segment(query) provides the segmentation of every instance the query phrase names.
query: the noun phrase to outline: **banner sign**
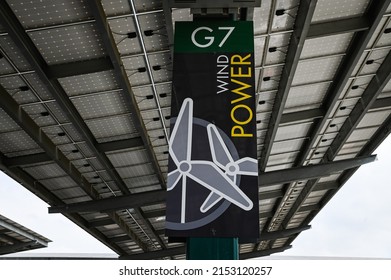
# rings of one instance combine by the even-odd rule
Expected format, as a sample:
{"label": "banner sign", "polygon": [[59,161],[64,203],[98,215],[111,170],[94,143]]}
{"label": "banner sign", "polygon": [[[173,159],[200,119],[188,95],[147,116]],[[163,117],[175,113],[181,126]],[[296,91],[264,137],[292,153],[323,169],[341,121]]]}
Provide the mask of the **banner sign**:
{"label": "banner sign", "polygon": [[166,235],[170,237],[238,237],[242,240],[256,240],[259,236],[258,166],[257,162],[254,61],[253,23],[245,21],[198,21],[196,22],[176,22],[175,29],[174,59],[171,112],[171,128],[168,175],[167,182]]}

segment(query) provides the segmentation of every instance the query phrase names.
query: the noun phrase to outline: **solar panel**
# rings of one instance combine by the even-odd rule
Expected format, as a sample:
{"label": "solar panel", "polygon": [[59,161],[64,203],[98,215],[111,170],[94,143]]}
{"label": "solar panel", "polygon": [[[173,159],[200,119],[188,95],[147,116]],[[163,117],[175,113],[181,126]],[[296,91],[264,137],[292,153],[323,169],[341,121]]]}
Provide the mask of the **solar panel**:
{"label": "solar panel", "polygon": [[[163,233],[165,209],[164,194],[168,169],[168,140],[171,117],[172,61],[174,22],[193,20],[195,10],[187,0],[185,7],[172,7],[165,1],[111,0],[95,1],[12,1],[5,2],[0,8],[0,167],[31,191],[40,192],[40,197],[53,206],[67,205],[69,210],[86,201],[94,203],[94,210],[66,212],[81,227],[106,244],[118,254],[127,258],[184,258],[183,244],[170,244]],[[257,130],[257,145],[260,177],[277,171],[283,179],[286,170],[297,168],[298,174],[305,173],[306,167],[369,156],[389,133],[391,105],[390,92],[391,5],[389,0],[370,1],[366,0],[264,1],[254,7],[238,9],[237,20],[254,20]],[[259,181],[261,236],[274,233],[272,239],[241,245],[242,258],[265,255],[286,250],[346,181],[354,172],[354,168],[314,178],[297,178],[287,183],[276,180],[268,186]],[[126,208],[113,212],[105,211],[105,199],[127,198],[138,195]]]}

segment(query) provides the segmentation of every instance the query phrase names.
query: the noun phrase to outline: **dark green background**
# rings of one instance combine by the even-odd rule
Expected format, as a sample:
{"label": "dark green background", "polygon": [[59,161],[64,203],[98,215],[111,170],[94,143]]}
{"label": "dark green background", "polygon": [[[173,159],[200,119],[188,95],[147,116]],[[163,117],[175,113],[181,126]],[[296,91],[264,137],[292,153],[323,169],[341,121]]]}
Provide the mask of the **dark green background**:
{"label": "dark green background", "polygon": [[[224,52],[233,53],[237,52],[244,53],[254,51],[253,32],[253,21],[198,21],[196,22],[175,22],[175,39],[174,52],[179,53],[201,53]],[[197,35],[198,41],[201,43],[203,36],[215,36],[214,42],[210,47],[202,48],[195,46],[190,38],[194,30],[201,26],[205,26],[213,29],[213,33],[209,33],[208,31],[200,31]],[[225,43],[222,47],[218,47],[219,44],[227,33],[227,30],[218,30],[218,27],[236,27],[230,35]]]}

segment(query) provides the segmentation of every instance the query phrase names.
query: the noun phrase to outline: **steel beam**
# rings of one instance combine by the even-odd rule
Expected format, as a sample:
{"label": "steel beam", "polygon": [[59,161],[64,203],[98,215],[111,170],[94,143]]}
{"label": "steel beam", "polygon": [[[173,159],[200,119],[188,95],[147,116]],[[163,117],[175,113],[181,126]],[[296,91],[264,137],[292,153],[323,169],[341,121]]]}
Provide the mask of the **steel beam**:
{"label": "steel beam", "polygon": [[19,240],[15,238],[8,235],[7,236],[7,232],[8,234],[11,232],[7,231],[9,230],[4,229],[0,230],[0,239],[1,239],[4,241],[0,241],[1,242],[5,243],[4,242],[5,239],[5,242],[11,243],[15,243],[20,242]]}
{"label": "steel beam", "polygon": [[91,228],[95,228],[97,227],[110,225],[114,224],[114,221],[112,219],[108,218],[104,218],[104,219],[95,220],[88,222],[88,227]]}
{"label": "steel beam", "polygon": [[287,98],[300,57],[304,44],[310,25],[313,14],[316,6],[317,0],[308,0],[306,1],[301,1],[296,18],[293,33],[291,36],[289,47],[286,55],[286,59],[280,80],[278,90],[275,99],[265,139],[265,143],[259,160],[259,168],[261,172],[265,171],[266,167],[272,147],[282,115]]}
{"label": "steel beam", "polygon": [[26,59],[33,67],[37,74],[46,86],[60,106],[63,110],[66,116],[71,122],[82,136],[88,146],[106,169],[111,178],[112,178],[117,182],[118,186],[125,194],[130,192],[129,191],[125,183],[123,183],[120,177],[105,154],[98,150],[98,143],[69,97],[57,80],[50,79],[47,69],[49,67],[31,39],[25,31],[23,27],[19,22],[8,5],[6,4],[0,6],[0,21],[5,29],[7,30],[9,35],[19,47]]}
{"label": "steel beam", "polygon": [[[135,137],[133,138],[105,142],[97,144],[99,150],[106,153],[129,149],[142,148],[144,147],[141,137]],[[312,109],[301,111],[283,114],[280,123],[281,125],[295,122],[312,121],[324,117],[324,111],[320,108],[316,109]],[[29,165],[40,164],[52,161],[50,157],[44,153],[38,153],[29,155],[8,158],[6,163],[9,167]],[[370,108],[370,110],[384,109],[390,107],[391,107],[391,97],[376,99]]]}
{"label": "steel beam", "polygon": [[[3,159],[3,163],[9,167],[24,166],[23,165],[44,163],[48,161],[54,161],[45,153],[40,153],[27,156],[22,156],[13,158],[9,158]],[[261,179],[268,178],[267,180],[262,180],[259,184],[260,187],[273,185],[274,184],[280,184],[285,181],[278,177],[278,175],[272,175],[275,173],[276,174],[280,173],[282,177],[283,176],[288,173],[294,172],[299,169],[285,169],[280,171],[280,170],[262,173],[265,174],[260,177]],[[274,191],[270,192],[264,193],[261,192],[259,196],[260,200],[264,199],[275,198],[280,197],[284,195],[281,191]],[[323,190],[326,189],[335,188],[334,184],[320,184],[319,188]],[[295,177],[293,182],[301,180],[310,179],[304,175],[300,175],[300,177]],[[155,217],[155,213],[150,214],[144,213],[145,218]],[[301,172],[297,174],[303,174]]]}
{"label": "steel beam", "polygon": [[153,147],[143,122],[141,114],[138,108],[137,103],[124,67],[118,50],[107,20],[102,4],[100,0],[89,0],[87,3],[96,21],[96,24],[102,36],[102,40],[106,50],[108,53],[114,68],[114,71],[124,92],[124,96],[130,108],[131,113],[135,117],[132,119],[136,128],[139,132],[149,157],[152,163],[155,172],[163,189],[166,189],[166,185],[164,177],[160,169],[159,165],[152,147]]}
{"label": "steel beam", "polygon": [[[19,47],[27,60],[31,65],[48,89],[53,95],[58,103],[65,113],[68,118],[82,136],[86,143],[106,170],[110,177],[115,180],[120,190],[125,194],[130,194],[129,189],[113,166],[105,153],[101,152],[98,148],[97,141],[68,96],[58,81],[49,78],[48,66],[44,59],[37,48],[7,4],[0,5],[0,22],[13,40]],[[136,128],[139,130],[148,153],[152,160],[153,165],[160,181],[162,187],[165,183],[152,150],[149,139],[145,130],[141,123],[141,118],[140,114],[136,108],[134,103],[130,103],[133,115],[137,116],[134,121]],[[124,96],[131,101],[130,95],[134,99],[127,77],[121,63],[117,49],[108,49],[109,54],[115,71],[122,79],[120,79],[121,84],[125,93]],[[103,34],[109,32],[107,21],[103,20],[104,16],[104,12],[100,2],[96,1],[89,1],[92,11],[95,15],[96,21]],[[136,234],[132,234],[137,243],[141,245],[140,247],[146,250],[146,246]],[[150,229],[153,236],[153,227],[149,222],[144,220],[145,225]],[[119,224],[125,227],[130,234],[130,227],[124,223]],[[113,52],[118,56],[118,60],[114,61],[112,56]],[[142,217],[142,212],[139,208],[134,210]],[[121,220],[117,214],[113,214],[114,220]],[[157,238],[160,245],[164,247],[163,241]],[[107,37],[103,35],[103,41],[107,42]],[[99,15],[95,14],[99,9]],[[112,42],[114,41],[111,36]]]}
{"label": "steel beam", "polygon": [[108,152],[112,152],[122,150],[136,148],[140,148],[144,147],[141,137],[136,137],[132,138],[114,141],[99,143],[98,146],[99,150],[106,153]]}
{"label": "steel beam", "polygon": [[[317,137],[327,121],[327,117],[331,114],[339,97],[352,73],[363,53],[366,47],[376,30],[383,16],[391,2],[391,0],[380,0],[378,1],[372,1],[364,16],[367,20],[369,24],[369,28],[363,31],[357,32],[348,49],[347,54],[336,73],[334,80],[326,94],[327,98],[323,105],[326,112],[324,117],[316,123],[312,130],[309,140],[302,146],[302,153],[299,154],[294,165],[297,166],[302,165],[308,156],[316,141]],[[315,179],[307,182],[306,186],[304,187],[299,196],[295,201],[293,206],[285,217],[281,227],[286,228],[296,212],[300,209],[302,204],[311,192],[319,180]],[[324,159],[332,160],[329,150],[325,155]],[[293,240],[288,240],[286,244],[288,244]],[[312,211],[312,213],[317,213],[317,211]],[[346,133],[346,135],[351,133]]]}
{"label": "steel beam", "polygon": [[387,56],[370,82],[363,93],[360,99],[352,110],[348,118],[344,123],[340,129],[337,136],[333,141],[325,154],[323,159],[324,161],[328,160],[329,161],[333,159],[339,152],[346,141],[363,118],[372,105],[375,101],[377,97],[390,80],[391,76],[391,52],[389,52]]}
{"label": "steel beam", "polygon": [[24,166],[37,164],[41,164],[51,162],[54,160],[47,154],[45,153],[38,153],[36,154],[35,154],[20,156],[8,158],[4,161],[4,164],[8,166],[10,168],[18,166]]}
{"label": "steel beam", "polygon": [[373,162],[376,158],[375,154],[372,156],[367,156],[337,161],[299,167],[268,172],[259,174],[259,185],[262,186],[270,185],[281,184],[323,177],[348,169],[356,167],[368,163]]}
{"label": "steel beam", "polygon": [[[140,136],[139,137],[131,138],[128,139],[105,142],[97,144],[98,149],[103,152],[107,153],[109,152],[113,152],[127,149],[140,148],[144,148],[143,143]],[[45,153],[39,153],[35,154],[7,158],[5,164],[10,167],[31,165],[40,164],[53,161],[49,155]]]}
{"label": "steel beam", "polygon": [[[283,223],[283,228],[286,228],[288,226],[289,222],[297,212],[301,210],[303,208],[302,205],[309,195],[313,190],[315,185],[317,184],[319,179],[311,179],[313,180],[309,180],[299,195],[294,202],[291,208],[285,217]],[[367,161],[362,164],[366,163],[374,161],[376,158],[376,156],[361,156],[363,157],[358,157],[353,159],[362,160]],[[344,168],[347,169],[352,169],[357,170],[357,169],[361,164],[354,166],[353,165],[349,168]],[[335,194],[337,189],[333,189]],[[324,164],[320,164],[320,165],[327,164],[329,163],[322,163]],[[318,210],[316,209],[312,209],[311,211],[314,210]],[[319,205],[319,209],[321,208]]]}
{"label": "steel beam", "polygon": [[[129,149],[142,148],[144,147],[141,137],[135,137],[127,139],[100,143],[97,145],[99,150],[106,153]],[[312,120],[317,119],[324,117],[323,109],[311,109],[302,111],[283,114],[280,124],[285,124],[295,122],[300,122]],[[4,163],[10,167],[30,165],[41,164],[52,161],[52,159],[45,153],[38,153],[29,155],[7,158],[7,162]],[[390,107],[391,107],[391,97],[387,97],[375,100],[370,108],[370,110],[384,109]]]}
{"label": "steel beam", "polygon": [[105,212],[126,209],[134,208],[143,206],[153,204],[164,202],[166,197],[166,190],[159,190],[157,191],[153,191],[122,196],[113,197],[102,199],[83,202],[51,207],[49,207],[49,213],[62,213],[85,212]]}
{"label": "steel beam", "polygon": [[301,232],[309,229],[312,227],[309,225],[305,226],[303,226],[298,228],[288,229],[271,232],[261,232],[260,237],[260,241],[274,240],[282,238],[290,237],[292,235],[301,233]]}
{"label": "steel beam", "polygon": [[[127,139],[100,143],[97,145],[99,150],[106,153],[111,152],[129,149],[140,148],[144,148],[143,143],[141,137],[135,137]],[[324,113],[322,109],[313,109],[283,114],[280,124],[285,124],[295,122],[299,122],[317,119],[324,117]],[[34,154],[9,158],[5,164],[10,167],[40,164],[52,161],[50,157],[45,153],[38,153]],[[375,100],[370,108],[370,110],[384,109],[390,107],[391,107],[391,97],[387,97]]]}
{"label": "steel beam", "polygon": [[303,164],[315,143],[318,135],[326,123],[327,121],[327,117],[330,116],[341,93],[344,89],[353,71],[367,46],[369,41],[375,32],[383,16],[391,1],[389,0],[381,0],[377,1],[372,1],[364,16],[368,20],[369,28],[363,31],[357,32],[350,45],[347,51],[347,54],[337,71],[334,77],[333,82],[330,86],[326,94],[326,100],[322,107],[324,109],[325,113],[324,117],[315,124],[309,136],[309,141],[306,142],[302,148],[302,152],[298,156],[295,163],[295,166],[299,166]]}
{"label": "steel beam", "polygon": [[164,209],[158,209],[160,210],[156,210],[145,212],[144,213],[144,217],[146,218],[150,218],[161,217],[166,215],[166,210]]}
{"label": "steel beam", "polygon": [[[36,180],[22,169],[18,167],[13,168],[9,168],[2,163],[6,157],[0,152],[0,169],[24,186],[31,192],[36,195],[44,201],[52,205],[59,205],[63,204],[62,200],[46,189],[46,187]],[[82,217],[78,214],[63,214],[70,220],[77,224],[100,241],[107,245],[111,249],[119,254],[124,254],[125,252],[123,249],[115,244],[109,242],[110,240],[99,231],[95,229],[89,229],[87,226],[87,221]],[[128,239],[130,238],[128,235]]]}
{"label": "steel beam", "polygon": [[273,199],[276,198],[282,197],[284,196],[284,192],[281,190],[275,190],[277,191],[260,192],[259,196],[259,200]]}
{"label": "steel beam", "polygon": [[165,229],[158,229],[160,230],[156,230],[156,232],[158,235],[162,235],[165,234]]}
{"label": "steel beam", "polygon": [[103,71],[112,70],[113,66],[110,59],[106,57],[102,57],[104,58],[99,58],[90,60],[73,62],[48,66],[47,71],[48,78],[53,79],[63,78],[72,76],[88,74]]}
{"label": "steel beam", "polygon": [[[289,211],[287,215],[290,215],[289,219],[285,218],[282,224],[281,228],[287,228],[290,220],[296,212],[301,211],[307,210],[301,206],[302,204],[308,196],[310,192],[314,190],[320,177],[322,177],[341,171],[354,168],[363,164],[371,162],[375,160],[377,156],[363,156],[345,160],[337,161],[315,165],[311,165],[302,167],[291,168],[286,175],[284,174],[279,174],[285,179],[294,179],[294,181],[298,181],[298,177],[302,176],[301,180],[309,180],[303,189],[299,196],[295,201],[292,207]],[[338,183],[323,183],[319,185],[317,190],[332,189],[338,189],[339,185]],[[282,198],[278,205],[277,209],[281,208]],[[306,209],[309,210],[317,210],[315,209]],[[295,173],[295,169],[299,171]],[[285,183],[289,183],[287,180]],[[275,214],[273,212],[273,217]]]}
{"label": "steel beam", "polygon": [[[0,84],[0,107],[24,130],[31,138],[35,140],[40,147],[51,157],[53,161],[57,163],[91,198],[95,199],[99,198],[99,195],[95,189],[80,172],[60,150],[58,150],[56,146],[46,134],[42,133],[40,128],[28,114],[21,108],[19,106]],[[124,221],[120,225],[124,231],[128,233],[140,246],[146,250],[146,246],[130,228]],[[115,220],[120,219],[117,213],[112,213],[111,218]],[[2,159],[2,164],[8,160],[6,159]]]}
{"label": "steel beam", "polygon": [[119,236],[110,238],[110,243],[116,243],[128,241],[132,241],[131,240],[128,235],[123,235]]}
{"label": "steel beam", "polygon": [[[352,110],[348,118],[344,123],[339,131],[338,135],[335,138],[326,152],[322,160],[323,162],[334,159],[346,141],[376,100],[377,97],[390,80],[391,76],[391,53],[389,53],[377,71],[375,76],[367,86],[360,99]],[[294,206],[288,214],[285,223],[288,223],[297,210],[300,204],[307,198],[317,181],[309,181],[300,195],[300,199],[297,199]],[[338,189],[331,192],[328,192],[322,200],[319,207],[319,211],[335,195]],[[379,139],[384,139],[384,132],[379,132],[379,129],[371,142],[374,141],[377,147]],[[342,186],[346,179],[353,175],[357,168],[346,172],[343,176],[343,181],[341,185]],[[375,146],[368,145],[360,154],[364,154],[364,156],[369,152],[374,150]],[[384,125],[387,126],[387,120]]]}
{"label": "steel beam", "polygon": [[318,183],[314,186],[313,191],[320,191],[329,190],[338,189],[340,185],[337,182],[333,181],[329,181],[331,182]]}
{"label": "steel beam", "polygon": [[[152,163],[152,167],[156,174],[162,189],[166,189],[166,182],[157,160],[153,147],[146,129],[133,92],[119,52],[108,22],[104,9],[100,0],[89,0],[87,3],[95,19],[97,28],[99,29],[105,49],[108,53],[114,69],[113,71],[119,79],[119,83],[124,92],[124,97],[129,107],[133,117],[132,122],[139,133],[149,158]],[[121,178],[104,153],[103,156],[105,158],[103,162],[106,168],[108,168],[110,164],[112,169],[107,170],[110,174],[112,178],[116,180],[119,187],[125,195],[130,193],[126,185]],[[150,231],[153,236],[163,248],[166,246],[162,239],[154,234],[154,229],[150,222],[143,218],[143,211],[138,208],[134,208],[135,212],[141,217],[145,225]]]}
{"label": "steel beam", "polygon": [[275,212],[272,211],[268,212],[262,212],[259,214],[259,218],[261,219],[265,218],[269,218],[273,217],[274,213]]}
{"label": "steel beam", "polygon": [[54,204],[60,205],[64,203],[61,200],[51,192],[39,182],[37,181],[22,169],[18,167],[10,168],[3,163],[7,161],[7,157],[0,153],[0,169],[5,172],[5,174],[9,176],[19,183],[26,187],[27,189],[40,198],[51,205]]}
{"label": "steel beam", "polygon": [[[391,133],[391,114],[384,123],[378,129],[368,142],[359,153],[360,156],[365,156],[365,155],[373,153],[377,148]],[[359,168],[356,168],[345,171],[342,175],[338,180],[339,187],[328,192],[322,200],[319,205],[319,209],[311,213],[307,217],[303,223],[311,222],[316,215],[332,198],[357,170]]]}
{"label": "steel beam", "polygon": [[321,108],[316,108],[318,109],[313,109],[295,112],[283,114],[280,121],[280,124],[283,124],[296,122],[300,122],[304,120],[312,120],[324,117],[325,111]]}
{"label": "steel beam", "polygon": [[303,206],[297,211],[299,212],[314,211],[319,210],[320,208],[320,206],[316,204],[313,205]]}
{"label": "steel beam", "polygon": [[[37,143],[45,152],[47,156],[58,164],[69,174],[78,174],[78,170],[69,161],[63,153],[56,148],[55,144],[51,140],[46,134],[42,133],[40,128],[34,121],[25,111],[24,109],[20,108],[18,103],[12,98],[4,88],[0,84],[0,107],[33,139],[37,142]],[[76,183],[80,184],[84,183],[81,174],[77,177],[73,177]],[[3,160],[3,162],[6,166],[7,161],[12,163],[12,160],[8,158]],[[41,153],[40,158],[44,157]]]}
{"label": "steel beam", "polygon": [[[315,177],[315,178],[312,179],[308,181],[294,202],[291,208],[285,217],[283,222],[282,225],[283,228],[287,228],[290,221],[293,217],[302,207],[302,205],[312,191],[314,187],[317,183],[319,179]],[[352,164],[356,159],[357,166],[353,164],[346,168],[345,167],[341,167],[340,171],[353,168],[358,167],[363,164],[371,162],[375,160],[377,156],[364,156],[360,157],[357,157],[351,160],[342,160],[338,162],[342,162],[351,161]],[[323,163],[319,164],[319,166],[331,164],[336,162],[332,162],[328,163]]]}
{"label": "steel beam", "polygon": [[391,131],[391,114],[377,130],[373,135],[369,141],[367,143],[362,149],[359,154],[360,156],[364,156],[373,153],[384,140],[390,135]]}
{"label": "steel beam", "polygon": [[344,33],[350,33],[354,32],[363,31],[369,29],[369,23],[367,17],[358,17],[354,18],[351,18],[334,21],[317,23],[311,25],[307,35],[307,39],[309,39],[339,34]]}
{"label": "steel beam", "polygon": [[[368,156],[364,157],[356,158],[315,165],[313,165],[262,173],[259,176],[259,186],[263,186],[280,184],[302,180],[309,180],[309,179],[322,177],[367,163],[374,161],[377,156]],[[153,191],[122,196],[113,197],[102,199],[83,202],[51,207],[49,209],[49,213],[64,213],[81,212],[112,211],[124,209],[140,207],[150,204],[154,204],[164,202],[166,197],[166,190],[159,190],[157,191]],[[264,199],[281,197],[285,194],[281,191],[275,191],[277,192],[260,193],[260,199]]]}
{"label": "steel beam", "polygon": [[165,26],[167,33],[167,38],[169,45],[171,57],[173,57],[174,36],[174,29],[172,21],[172,10],[168,3],[168,1],[163,1],[163,12],[165,19]]}
{"label": "steel beam", "polygon": [[370,109],[371,110],[384,109],[390,107],[391,107],[391,97],[387,97],[385,98],[380,98],[375,100]]}
{"label": "steel beam", "polygon": [[3,220],[0,220],[0,227],[3,227],[24,237],[30,240],[34,241],[34,244],[38,244],[41,246],[46,247],[48,246],[48,242],[43,239],[42,239],[37,235],[35,235],[21,228],[7,222]]}
{"label": "steel beam", "polygon": [[[27,242],[23,242],[17,243],[12,245],[0,246],[0,255],[13,253],[26,250],[33,249],[34,246],[38,244],[38,242],[34,240],[34,241]],[[47,247],[46,245],[45,247]]]}
{"label": "steel beam", "polygon": [[[311,121],[325,117],[325,110],[322,108],[318,108],[316,109],[312,109],[295,112],[283,114],[281,118],[280,124],[282,125],[296,122]],[[384,109],[390,107],[391,107],[391,97],[388,97],[384,98],[376,99],[370,107],[370,110]]]}

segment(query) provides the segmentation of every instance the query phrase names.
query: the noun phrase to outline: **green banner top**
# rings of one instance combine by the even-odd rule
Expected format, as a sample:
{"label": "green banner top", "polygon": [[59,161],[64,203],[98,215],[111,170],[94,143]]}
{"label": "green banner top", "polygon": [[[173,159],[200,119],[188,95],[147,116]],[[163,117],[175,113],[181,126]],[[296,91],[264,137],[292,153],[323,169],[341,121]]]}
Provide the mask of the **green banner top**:
{"label": "green banner top", "polygon": [[223,52],[231,53],[236,52],[244,53],[254,51],[253,22],[251,21],[198,21],[194,22],[175,22],[175,39],[174,52],[179,53],[200,53]]}

